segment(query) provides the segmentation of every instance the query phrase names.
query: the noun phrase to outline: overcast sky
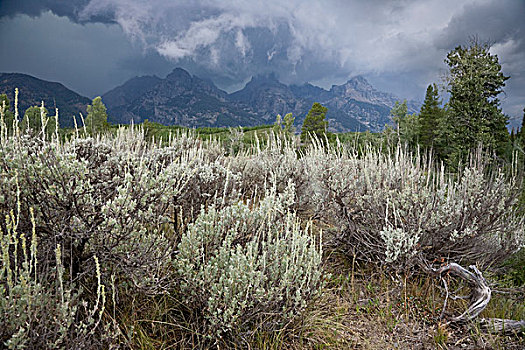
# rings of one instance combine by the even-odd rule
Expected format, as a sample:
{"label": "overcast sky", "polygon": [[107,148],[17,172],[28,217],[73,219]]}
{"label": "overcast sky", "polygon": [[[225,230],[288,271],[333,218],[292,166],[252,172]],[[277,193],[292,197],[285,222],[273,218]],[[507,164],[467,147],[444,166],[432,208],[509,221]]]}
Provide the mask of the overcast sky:
{"label": "overcast sky", "polygon": [[328,88],[333,84],[341,84],[354,75],[363,75],[378,89],[391,92],[401,97],[422,100],[428,83],[441,83],[447,68],[443,62],[447,52],[459,45],[466,45],[471,35],[492,43],[491,52],[498,55],[504,73],[511,76],[502,99],[504,111],[512,118],[521,120],[525,103],[525,0],[211,0],[0,0],[0,71],[27,73],[43,79],[62,82],[68,87],[88,97],[99,95],[137,75],[156,74],[162,78],[175,67],[183,67],[199,77],[211,79],[221,88],[231,91],[241,88],[252,75],[273,72],[285,83],[301,83],[308,82]]}

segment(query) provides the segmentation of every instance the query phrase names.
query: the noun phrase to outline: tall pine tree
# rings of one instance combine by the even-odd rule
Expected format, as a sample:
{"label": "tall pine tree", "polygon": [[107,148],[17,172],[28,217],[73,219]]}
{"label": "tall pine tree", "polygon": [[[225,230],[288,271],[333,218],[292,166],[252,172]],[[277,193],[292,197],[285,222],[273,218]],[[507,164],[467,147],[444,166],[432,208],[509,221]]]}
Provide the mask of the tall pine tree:
{"label": "tall pine tree", "polygon": [[440,104],[438,88],[435,84],[432,84],[427,87],[425,99],[419,115],[419,124],[420,128],[419,143],[424,148],[438,148],[437,139],[439,125],[443,114]]}
{"label": "tall pine tree", "polygon": [[509,139],[506,127],[507,117],[502,113],[499,100],[497,96],[501,93],[506,81],[510,77],[503,75],[497,56],[489,53],[489,44],[481,44],[474,38],[468,47],[459,46],[449,52],[445,61],[450,68],[449,85],[450,99],[445,121],[440,132],[444,135],[446,157],[450,165],[457,165],[458,160],[464,161],[470,151],[482,143],[485,148],[493,151],[499,155],[503,155],[508,145]]}

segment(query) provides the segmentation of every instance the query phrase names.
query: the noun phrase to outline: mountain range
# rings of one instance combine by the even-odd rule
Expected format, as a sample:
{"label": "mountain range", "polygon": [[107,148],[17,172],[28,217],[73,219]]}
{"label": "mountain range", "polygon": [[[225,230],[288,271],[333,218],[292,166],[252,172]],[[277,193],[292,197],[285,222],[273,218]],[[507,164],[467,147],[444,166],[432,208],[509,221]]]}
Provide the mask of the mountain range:
{"label": "mountain range", "polygon": [[[314,102],[319,102],[328,108],[327,118],[330,130],[340,132],[369,130],[374,132],[382,130],[385,125],[393,123],[388,113],[400,98],[388,93],[377,91],[363,76],[357,76],[340,85],[334,85],[328,90],[307,83],[302,85],[288,85],[281,83],[274,74],[254,76],[243,89],[230,94],[220,89],[208,80],[197,77],[180,68],[176,68],[164,78],[153,76],[135,77],[102,95],[102,100],[108,111],[108,120],[113,123],[139,123],[147,120],[167,125],[179,125],[193,127],[251,126],[265,124],[272,124],[278,114],[284,115],[291,112],[296,118],[296,124],[301,125],[308,111]],[[62,126],[71,126],[72,117],[80,112],[85,113],[85,109],[90,100],[68,89],[61,84],[48,82],[24,74],[14,73],[0,74],[0,93],[7,93],[11,100],[15,86],[20,88],[20,110],[39,104],[43,99],[46,106],[59,107],[59,120]],[[409,113],[418,113],[420,106],[419,102],[407,101]]]}
{"label": "mountain range", "polygon": [[[226,126],[270,124],[275,121],[277,114],[285,115],[290,112],[296,117],[296,123],[300,125],[314,102],[319,102],[328,108],[327,117],[331,131],[381,131],[386,124],[391,124],[390,110],[400,99],[394,95],[378,91],[362,76],[357,76],[340,85],[333,85],[329,91],[308,83],[301,85],[288,85],[281,83],[274,74],[254,76],[240,91],[229,94],[215,86],[212,82],[192,75],[180,68],[176,68],[164,79],[154,76],[136,77],[101,96],[106,105],[112,122],[117,123],[141,122],[146,119],[168,125],[174,124],[194,127],[209,126]],[[421,105],[413,101],[407,101],[409,112],[417,114]]]}

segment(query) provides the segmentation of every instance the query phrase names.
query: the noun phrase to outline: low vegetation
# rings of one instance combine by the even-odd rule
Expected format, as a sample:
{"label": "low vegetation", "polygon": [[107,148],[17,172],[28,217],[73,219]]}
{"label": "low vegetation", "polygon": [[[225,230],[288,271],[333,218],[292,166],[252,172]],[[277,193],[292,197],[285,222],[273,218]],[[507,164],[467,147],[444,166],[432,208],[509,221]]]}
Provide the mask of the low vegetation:
{"label": "low vegetation", "polygon": [[[400,145],[390,150],[360,149],[351,144],[321,142],[314,137],[306,147],[299,144],[298,137],[279,131],[257,130],[251,143],[240,142],[234,151],[231,144],[212,138],[203,141],[194,131],[179,130],[165,138],[148,138],[148,128],[139,125],[91,136],[80,129],[64,137],[55,132],[10,129],[11,136],[1,129],[0,164],[1,259],[0,272],[1,341],[7,348],[227,348],[391,347],[387,340],[393,335],[401,348],[416,342],[422,346],[446,346],[460,340],[464,331],[479,330],[460,341],[466,344],[523,344],[518,336],[487,333],[480,326],[447,324],[441,311],[458,315],[467,305],[450,302],[445,310],[439,280],[424,270],[449,262],[474,263],[509,294],[491,301],[495,306],[505,302],[504,310],[487,307],[486,317],[523,319],[525,311],[519,304],[520,273],[512,254],[524,245],[523,220],[518,210],[519,178],[511,171],[506,173],[487,162],[479,152],[459,174],[449,174],[427,157],[412,153]],[[462,287],[462,280],[447,281],[450,286]],[[240,141],[245,132],[237,129]]]}
{"label": "low vegetation", "polygon": [[[44,106],[30,108],[21,119],[16,106],[13,114],[5,97],[0,97],[0,344],[8,349],[95,349],[118,348],[163,349],[176,348],[335,349],[436,348],[441,349],[524,348],[525,232],[522,155],[507,151],[523,147],[523,130],[504,140],[503,133],[491,134],[481,120],[470,120],[478,127],[469,145],[458,144],[463,123],[448,131],[445,127],[469,104],[460,67],[478,56],[500,68],[485,46],[458,49],[448,59],[457,79],[449,110],[439,108],[435,86],[429,87],[421,115],[406,115],[406,105],[398,103],[392,111],[396,129],[388,128],[381,134],[358,133],[342,135],[326,134],[326,108],[314,103],[301,136],[295,135],[292,115],[278,116],[274,126],[229,129],[168,127],[147,121],[137,126],[110,126],[102,100],[96,98],[75,129],[59,129],[56,116],[49,116]],[[487,108],[502,126],[496,96],[506,77],[499,73]],[[434,135],[424,125],[438,125]]]}

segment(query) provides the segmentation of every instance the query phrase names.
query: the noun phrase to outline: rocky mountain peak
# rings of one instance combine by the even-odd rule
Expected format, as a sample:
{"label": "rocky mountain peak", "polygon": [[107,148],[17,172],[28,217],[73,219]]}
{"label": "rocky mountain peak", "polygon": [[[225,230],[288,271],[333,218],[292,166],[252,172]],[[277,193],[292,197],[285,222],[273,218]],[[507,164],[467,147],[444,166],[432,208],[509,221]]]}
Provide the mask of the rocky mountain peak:
{"label": "rocky mountain peak", "polygon": [[288,86],[280,82],[274,72],[269,74],[259,75],[253,76],[243,89],[236,92],[230,95],[230,98],[235,101],[241,101],[249,106],[264,105],[264,109],[267,109],[266,103],[273,104],[277,100],[283,100],[279,103],[293,99],[293,94]]}
{"label": "rocky mountain peak", "polygon": [[275,82],[279,83],[279,80],[276,73],[274,72],[269,72],[271,73],[263,74],[259,74],[252,76],[250,83],[251,82]]}
{"label": "rocky mountain peak", "polygon": [[350,78],[345,85],[350,86],[357,89],[364,89],[368,90],[369,89],[373,89],[372,85],[369,83],[367,79],[360,75]]}
{"label": "rocky mountain peak", "polygon": [[[392,122],[388,112],[399,98],[391,94],[379,91],[373,88],[363,76],[356,76],[339,86],[335,85],[329,90],[307,83],[302,85],[287,85],[280,82],[276,74],[255,75],[242,90],[229,94],[215,86],[213,82],[192,75],[182,68],[176,68],[165,78],[150,76],[135,77],[103,95],[102,99],[108,110],[109,121],[115,123],[141,122],[146,119],[168,125],[175,124],[194,127],[205,126],[247,126],[273,123],[277,114],[294,113],[297,125],[301,123],[314,102],[319,102],[328,108],[327,118],[330,124],[330,130],[342,132],[360,130],[381,131],[385,125]],[[57,106],[60,110],[59,116],[61,125],[68,126],[72,123],[71,115],[85,114],[86,106],[91,100],[71,91],[60,84],[41,80],[24,74],[0,74],[0,93],[7,93],[12,102],[14,88],[19,86],[22,97],[19,107],[22,111],[32,105],[39,105],[43,99],[47,106]],[[408,101],[409,112],[413,113],[420,109],[418,102]]]}
{"label": "rocky mountain peak", "polygon": [[186,82],[191,81],[192,77],[189,72],[181,68],[175,68],[171,73],[166,76],[166,80],[177,81]]}
{"label": "rocky mountain peak", "polygon": [[336,95],[347,98],[351,98],[359,100],[366,100],[370,97],[369,94],[371,93],[375,93],[376,91],[368,81],[364,77],[360,76],[357,76],[350,79],[345,83],[341,85],[333,85],[330,90],[330,91]]}
{"label": "rocky mountain peak", "polygon": [[272,73],[264,74],[260,74],[252,76],[251,80],[247,83],[244,89],[257,88],[263,86],[281,87],[286,85],[281,83],[278,79],[277,75],[273,72]]}

